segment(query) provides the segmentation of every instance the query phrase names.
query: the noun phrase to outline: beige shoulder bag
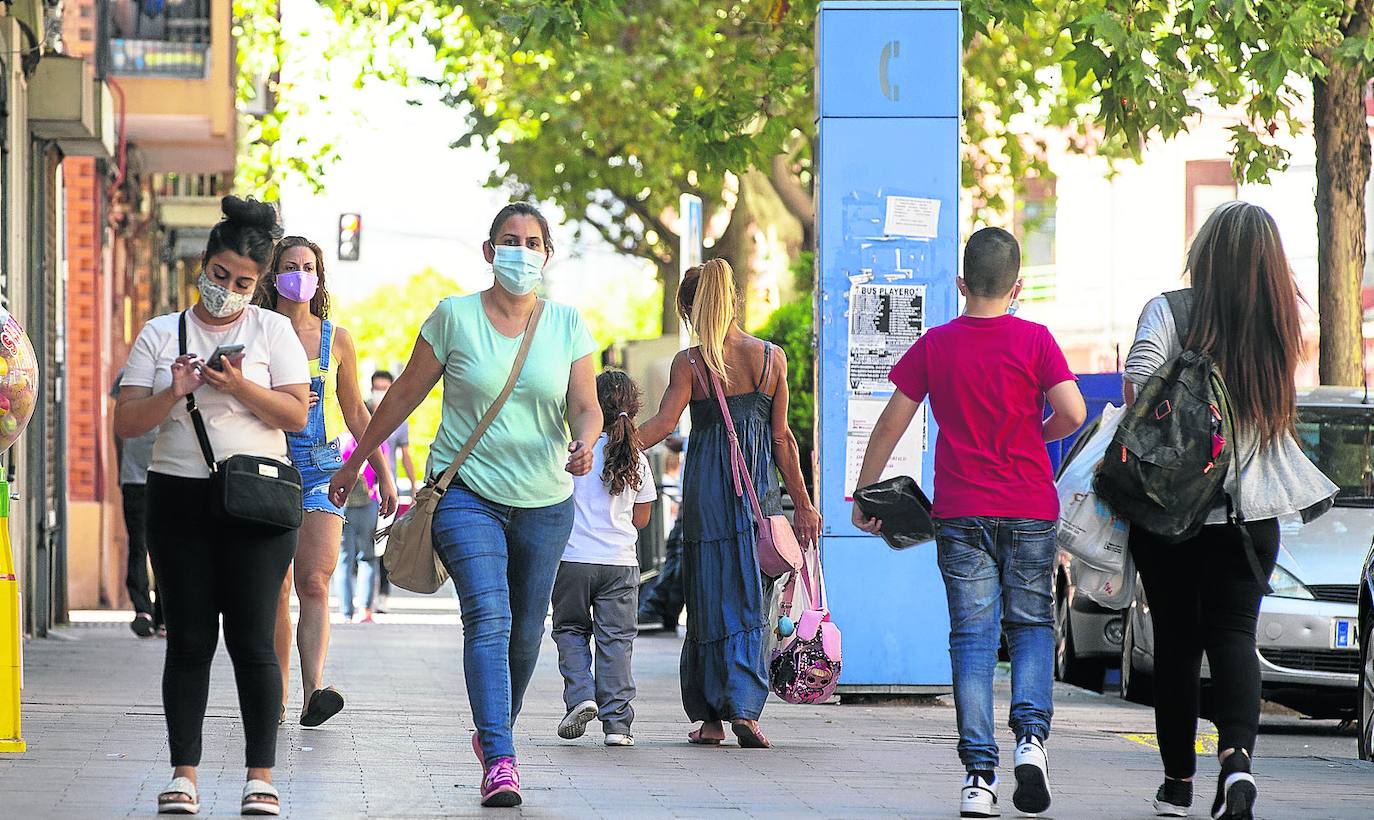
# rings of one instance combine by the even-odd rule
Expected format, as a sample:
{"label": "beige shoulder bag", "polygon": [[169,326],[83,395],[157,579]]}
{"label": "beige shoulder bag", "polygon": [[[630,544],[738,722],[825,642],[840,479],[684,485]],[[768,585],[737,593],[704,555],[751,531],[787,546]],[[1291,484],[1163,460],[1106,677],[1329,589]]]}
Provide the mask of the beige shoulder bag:
{"label": "beige shoulder bag", "polygon": [[387,538],[388,544],[383,559],[391,583],[409,591],[428,594],[437,591],[450,577],[432,545],[432,521],[438,504],[458,472],[513,391],[529,352],[545,303],[539,299],[529,318],[507,383],[479,423],[457,456],[436,482],[427,483],[416,493],[413,505],[388,528],[378,534],[378,539]]}

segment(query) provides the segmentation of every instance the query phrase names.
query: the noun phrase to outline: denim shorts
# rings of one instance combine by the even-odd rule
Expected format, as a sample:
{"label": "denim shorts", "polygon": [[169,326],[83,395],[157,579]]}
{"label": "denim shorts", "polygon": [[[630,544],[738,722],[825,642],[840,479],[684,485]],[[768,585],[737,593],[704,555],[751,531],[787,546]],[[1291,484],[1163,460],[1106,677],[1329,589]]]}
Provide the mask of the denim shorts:
{"label": "denim shorts", "polygon": [[302,445],[288,437],[289,451],[292,462],[301,475],[303,490],[303,507],[306,512],[326,512],[336,515],[342,519],[346,517],[343,508],[332,503],[329,497],[329,484],[333,476],[344,464],[337,440],[322,444]]}

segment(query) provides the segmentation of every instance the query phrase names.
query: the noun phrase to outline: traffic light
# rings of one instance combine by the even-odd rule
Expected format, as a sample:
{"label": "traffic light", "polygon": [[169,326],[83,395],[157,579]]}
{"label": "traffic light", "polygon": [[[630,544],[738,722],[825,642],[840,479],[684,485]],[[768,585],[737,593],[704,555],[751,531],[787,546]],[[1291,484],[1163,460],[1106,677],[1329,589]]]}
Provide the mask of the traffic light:
{"label": "traffic light", "polygon": [[360,257],[361,216],[357,213],[343,213],[339,219],[338,249],[337,258],[342,261],[358,261]]}

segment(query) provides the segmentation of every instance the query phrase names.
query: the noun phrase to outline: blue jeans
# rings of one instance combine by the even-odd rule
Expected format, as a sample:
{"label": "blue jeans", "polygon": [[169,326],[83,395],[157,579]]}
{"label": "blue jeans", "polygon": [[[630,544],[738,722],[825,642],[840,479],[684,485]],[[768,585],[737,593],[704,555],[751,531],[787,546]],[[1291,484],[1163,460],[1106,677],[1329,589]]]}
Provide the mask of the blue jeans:
{"label": "blue jeans", "polygon": [[374,545],[378,519],[379,506],[377,500],[369,499],[367,505],[346,507],[341,552],[337,572],[342,612],[345,618],[351,619],[354,614],[355,577],[363,592],[363,608],[369,611],[373,609],[377,588],[377,558]]}
{"label": "blue jeans", "polygon": [[463,629],[463,656],[467,693],[487,765],[515,756],[512,728],[536,665],[556,574],[573,526],[574,507],[571,499],[552,506],[532,509],[515,508],[489,501],[454,483],[439,502],[432,525],[433,546],[452,577],[459,598]]}
{"label": "blue jeans", "polygon": [[996,769],[999,761],[994,729],[992,686],[1001,634],[1006,633],[1012,668],[1012,698],[1009,724],[1017,738],[1029,735],[1047,739],[1051,721],[1054,647],[1052,577],[1056,554],[1055,523],[1051,521],[986,517],[943,519],[937,522],[938,562],[946,587],[951,626],[949,638],[961,762],[968,771]]}

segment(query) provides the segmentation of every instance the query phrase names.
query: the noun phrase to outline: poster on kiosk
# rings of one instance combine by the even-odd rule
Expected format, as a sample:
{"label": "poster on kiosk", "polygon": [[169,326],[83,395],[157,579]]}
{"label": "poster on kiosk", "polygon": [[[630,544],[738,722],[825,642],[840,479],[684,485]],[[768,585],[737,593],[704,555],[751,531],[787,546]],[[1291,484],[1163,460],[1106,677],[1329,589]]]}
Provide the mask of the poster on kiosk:
{"label": "poster on kiosk", "polygon": [[[953,319],[957,312],[961,28],[958,2],[843,2],[828,0],[820,5],[818,32],[819,171],[817,292],[819,493],[823,520],[824,565],[831,611],[844,630],[844,668],[840,695],[949,692],[948,615],[933,542],[897,552],[851,525],[851,501],[868,435],[895,387],[887,380],[891,367],[926,329]],[[884,477],[907,474],[932,493],[935,426],[924,405],[897,449]]]}

